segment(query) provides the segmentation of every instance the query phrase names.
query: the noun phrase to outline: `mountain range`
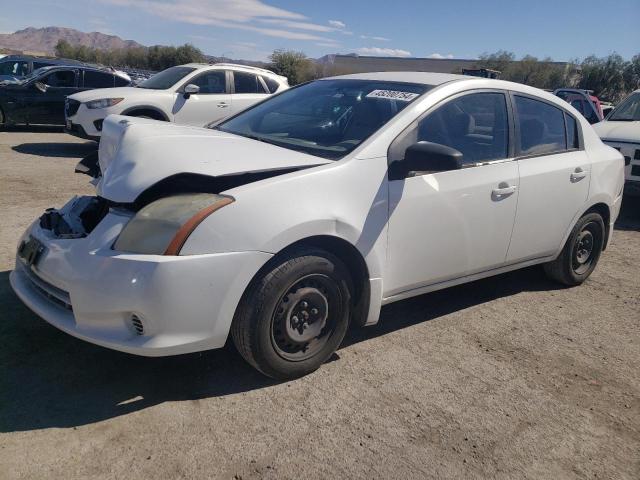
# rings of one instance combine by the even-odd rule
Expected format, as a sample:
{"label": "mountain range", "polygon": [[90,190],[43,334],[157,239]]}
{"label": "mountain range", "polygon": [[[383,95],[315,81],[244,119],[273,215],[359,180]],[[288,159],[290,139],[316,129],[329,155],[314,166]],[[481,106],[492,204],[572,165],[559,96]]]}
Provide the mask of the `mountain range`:
{"label": "mountain range", "polygon": [[94,48],[103,49],[115,49],[124,48],[141,47],[142,45],[132,40],[124,40],[117,36],[96,32],[85,33],[74,29],[61,27],[49,26],[51,27],[37,28],[30,27],[7,34],[0,34],[0,48],[22,52],[34,52],[43,53],[51,55],[55,54],[55,45],[61,40],[65,40],[73,45],[83,45]]}

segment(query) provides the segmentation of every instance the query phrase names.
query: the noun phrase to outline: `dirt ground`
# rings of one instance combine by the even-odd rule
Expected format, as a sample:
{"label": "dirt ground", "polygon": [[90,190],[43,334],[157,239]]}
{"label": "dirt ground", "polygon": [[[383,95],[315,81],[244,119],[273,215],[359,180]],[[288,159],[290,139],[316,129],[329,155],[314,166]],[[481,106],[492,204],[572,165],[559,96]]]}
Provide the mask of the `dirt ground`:
{"label": "dirt ground", "polygon": [[293,478],[574,478],[639,479],[640,471],[640,202],[626,200],[613,240],[592,277],[580,288],[564,289],[546,280],[537,267],[418,297],[385,307],[379,326],[352,331],[332,360],[307,378],[283,383],[270,382],[246,365],[230,345],[219,351],[160,359],[140,358],[84,343],[54,329],[23,306],[10,289],[8,280],[18,236],[46,207],[63,205],[71,195],[91,192],[85,177],[73,173],[74,164],[96,146],[52,130],[0,132],[0,479],[12,478]]}

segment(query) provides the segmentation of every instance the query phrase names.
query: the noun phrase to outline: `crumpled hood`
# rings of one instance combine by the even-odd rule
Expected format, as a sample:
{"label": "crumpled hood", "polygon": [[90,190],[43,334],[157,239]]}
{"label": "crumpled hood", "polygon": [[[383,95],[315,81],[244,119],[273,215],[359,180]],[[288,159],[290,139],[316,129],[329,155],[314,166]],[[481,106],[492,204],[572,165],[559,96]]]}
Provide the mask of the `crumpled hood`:
{"label": "crumpled hood", "polygon": [[640,143],[640,121],[624,122],[626,121],[604,121],[593,125],[595,130],[602,140]]}
{"label": "crumpled hood", "polygon": [[97,186],[98,195],[115,202],[122,203],[134,202],[141,193],[167,177],[185,173],[215,177],[296,168],[306,168],[331,162],[328,160],[246,138],[218,131],[196,127],[182,126],[160,121],[116,115],[110,115],[105,119],[99,150],[99,163],[102,176]]}
{"label": "crumpled hood", "polygon": [[153,95],[157,95],[157,90],[129,87],[115,87],[113,88],[102,88],[80,92],[70,95],[69,98],[83,103],[94,100],[106,98],[126,98],[132,95],[135,95],[137,99],[146,94]]}

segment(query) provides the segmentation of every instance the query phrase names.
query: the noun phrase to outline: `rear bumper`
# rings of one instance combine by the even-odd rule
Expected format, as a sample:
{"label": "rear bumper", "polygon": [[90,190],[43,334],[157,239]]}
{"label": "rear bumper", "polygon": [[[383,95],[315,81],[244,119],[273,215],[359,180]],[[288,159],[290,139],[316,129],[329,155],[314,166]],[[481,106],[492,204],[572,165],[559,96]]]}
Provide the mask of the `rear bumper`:
{"label": "rear bumper", "polygon": [[[226,341],[235,310],[246,287],[258,270],[272,255],[261,252],[245,252],[184,256],[140,255],[113,251],[110,247],[128,218],[109,214],[87,238],[55,240],[36,223],[25,233],[40,240],[46,249],[36,267],[28,267],[19,257],[9,279],[12,287],[20,299],[39,316],[62,331],[86,341],[116,350],[144,356],[162,356],[187,353],[222,347]],[[143,324],[143,335],[137,331],[132,319],[133,314]]]}

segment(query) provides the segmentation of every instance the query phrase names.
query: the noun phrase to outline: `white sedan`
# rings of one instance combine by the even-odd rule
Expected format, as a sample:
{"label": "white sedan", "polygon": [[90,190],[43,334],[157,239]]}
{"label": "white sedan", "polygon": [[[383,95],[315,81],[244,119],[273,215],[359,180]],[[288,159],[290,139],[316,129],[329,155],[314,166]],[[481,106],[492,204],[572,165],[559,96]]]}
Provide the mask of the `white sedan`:
{"label": "white sedan", "polygon": [[316,370],[339,346],[350,323],[369,326],[378,322],[381,305],[534,264],[543,264],[549,277],[566,285],[578,285],[590,276],[611,237],[620,206],[624,180],[622,155],[602,143],[586,120],[566,102],[541,90],[509,82],[445,74],[395,72],[360,74],[320,80],[288,90],[208,129],[178,126],[146,119],[111,116],[106,119],[96,169],[97,196],[76,198],[59,210],[48,210],[28,228],[19,242],[16,266],[9,279],[17,295],[42,318],[71,335],[109,348],[146,356],[163,356],[223,347],[230,333],[243,358],[265,374],[277,378],[293,378]]}
{"label": "white sedan", "polygon": [[268,70],[249,66],[222,63],[214,64],[204,64],[192,63],[169,68],[132,87],[105,88],[77,93],[68,97],[65,106],[66,131],[73,135],[98,141],[102,134],[103,121],[108,115],[115,114],[142,117],[188,125],[203,126],[239,112],[274,93],[288,89],[287,79]]}

